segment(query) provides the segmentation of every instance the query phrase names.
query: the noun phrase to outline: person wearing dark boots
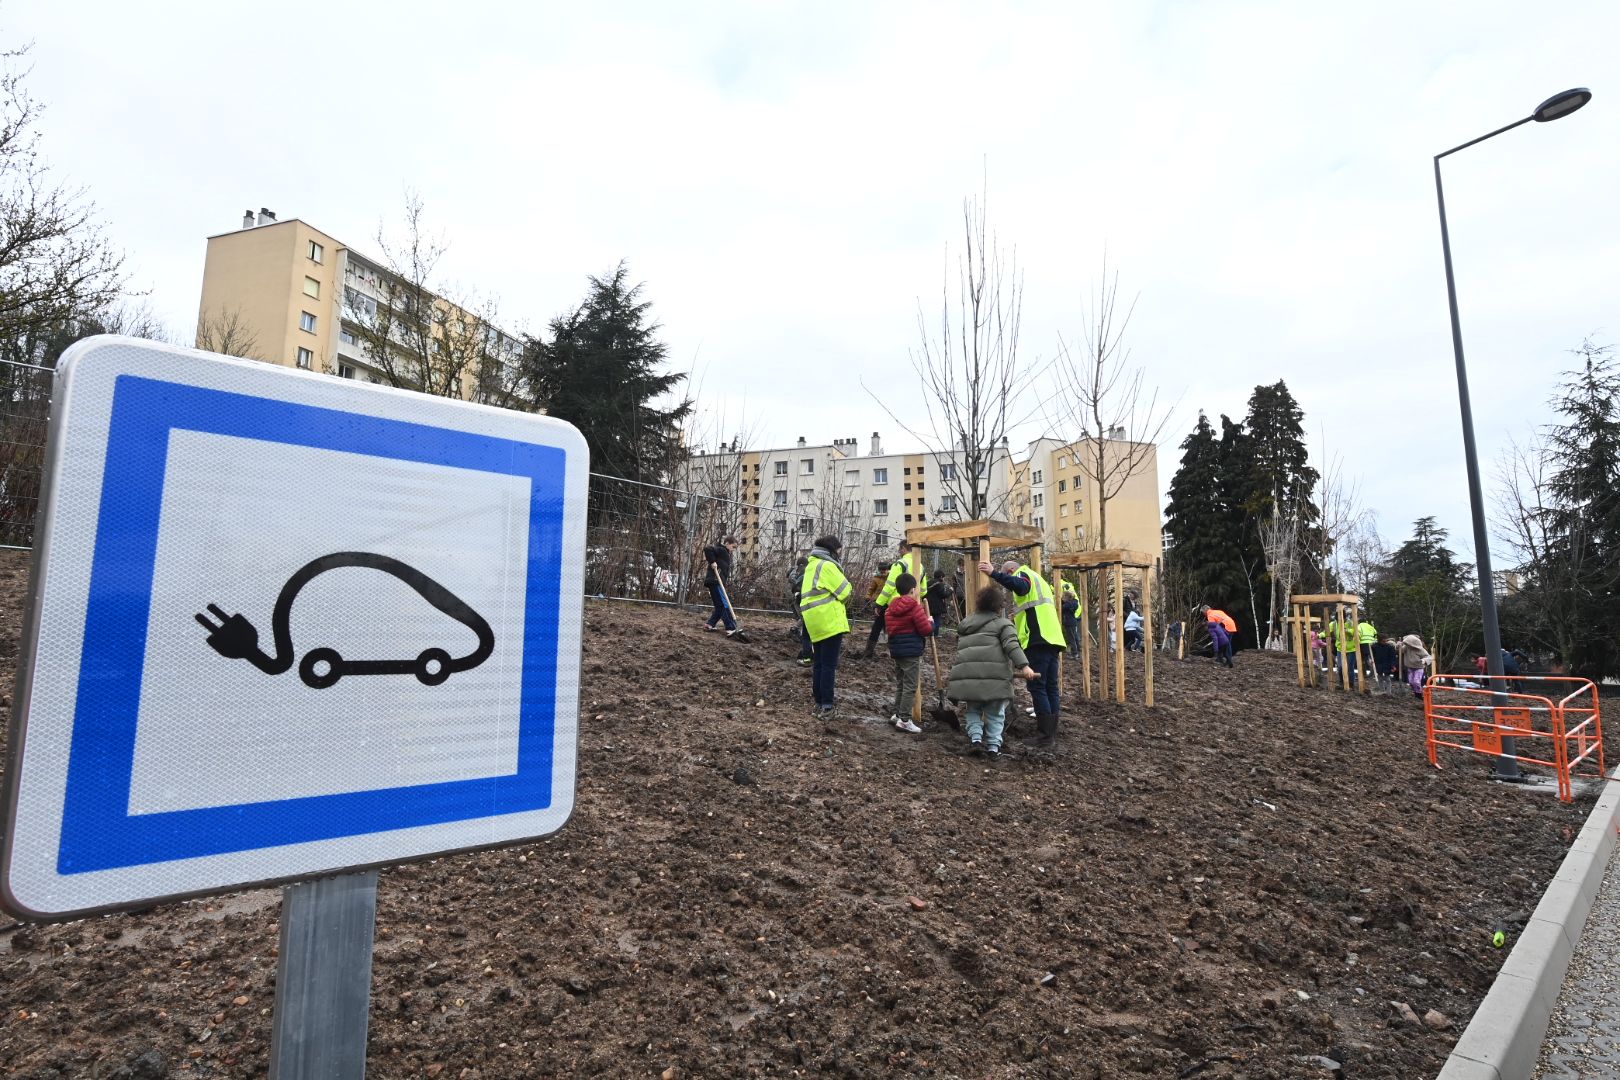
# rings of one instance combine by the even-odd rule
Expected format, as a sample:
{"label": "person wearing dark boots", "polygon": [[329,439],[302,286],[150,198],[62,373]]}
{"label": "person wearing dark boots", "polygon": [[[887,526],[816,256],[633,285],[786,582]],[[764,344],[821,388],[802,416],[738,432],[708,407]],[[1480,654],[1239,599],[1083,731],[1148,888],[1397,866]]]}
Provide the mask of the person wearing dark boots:
{"label": "person wearing dark boots", "polygon": [[1014,560],[1007,560],[999,573],[989,561],[979,563],[979,570],[1012,593],[1015,599],[1013,620],[1020,646],[1037,677],[1029,683],[1036,713],[1037,733],[1025,741],[1034,748],[1045,749],[1055,747],[1061,706],[1061,688],[1058,677],[1060,657],[1065,648],[1059,604],[1053,589],[1037,571]]}

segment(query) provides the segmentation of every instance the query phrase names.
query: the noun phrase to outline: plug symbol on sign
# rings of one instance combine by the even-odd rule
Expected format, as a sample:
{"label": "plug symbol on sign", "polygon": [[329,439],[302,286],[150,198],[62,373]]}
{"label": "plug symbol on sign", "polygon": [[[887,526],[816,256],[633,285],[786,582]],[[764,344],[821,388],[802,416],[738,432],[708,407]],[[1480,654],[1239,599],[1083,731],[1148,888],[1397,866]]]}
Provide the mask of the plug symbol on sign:
{"label": "plug symbol on sign", "polygon": [[389,557],[369,552],[337,552],[315,559],[296,571],[282,587],[273,608],[271,625],[275,654],[269,656],[259,646],[259,633],[253,624],[241,614],[228,614],[215,604],[207,604],[208,615],[198,613],[195,620],[210,632],[205,642],[226,659],[244,659],[269,676],[284,673],[292,667],[295,658],[290,631],[291,610],[298,593],[315,577],[339,567],[362,567],[382,571],[406,583],[433,607],[468,627],[477,635],[477,648],[465,657],[453,658],[443,648],[429,647],[410,660],[345,660],[334,648],[320,647],[307,652],[298,666],[300,679],[311,688],[322,689],[335,685],[344,675],[413,674],[423,685],[441,685],[451,674],[476,668],[489,658],[494,648],[494,634],[487,621],[470,606],[439,583],[409,565]]}

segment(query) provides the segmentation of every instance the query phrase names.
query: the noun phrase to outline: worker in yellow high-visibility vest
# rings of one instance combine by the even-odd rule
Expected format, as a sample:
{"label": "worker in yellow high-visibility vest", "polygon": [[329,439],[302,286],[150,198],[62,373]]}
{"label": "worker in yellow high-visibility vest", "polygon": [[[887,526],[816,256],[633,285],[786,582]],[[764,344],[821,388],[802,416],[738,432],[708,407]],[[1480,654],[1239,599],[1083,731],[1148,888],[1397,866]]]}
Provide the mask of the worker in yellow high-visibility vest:
{"label": "worker in yellow high-visibility vest", "polygon": [[812,647],[813,696],[817,713],[825,717],[833,713],[836,672],[843,641],[850,628],[846,605],[854,592],[837,559],[842,543],[837,537],[828,535],[817,539],[808,557],[799,588],[799,611]]}
{"label": "worker in yellow high-visibility vest", "polygon": [[1065,647],[1059,606],[1053,589],[1037,571],[1015,560],[1007,560],[999,573],[989,561],[979,563],[979,570],[1010,591],[1014,597],[1013,619],[1020,645],[1037,677],[1028,683],[1037,718],[1037,734],[1027,741],[1037,748],[1049,748],[1055,745],[1061,705],[1061,689],[1058,678],[1059,658]]}

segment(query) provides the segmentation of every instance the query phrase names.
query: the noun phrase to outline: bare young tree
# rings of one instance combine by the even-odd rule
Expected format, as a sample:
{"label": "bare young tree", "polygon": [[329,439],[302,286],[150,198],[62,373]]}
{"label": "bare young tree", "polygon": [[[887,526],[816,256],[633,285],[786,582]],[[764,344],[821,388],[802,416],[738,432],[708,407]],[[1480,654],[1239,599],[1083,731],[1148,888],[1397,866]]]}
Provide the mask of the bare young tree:
{"label": "bare young tree", "polygon": [[1080,429],[1084,449],[1075,456],[1078,468],[1094,486],[1098,527],[1088,546],[1095,549],[1108,548],[1107,506],[1131,478],[1153,463],[1172,410],[1159,406],[1157,389],[1146,389],[1144,368],[1130,366],[1130,350],[1124,340],[1137,300],[1120,309],[1117,270],[1110,279],[1105,255],[1101,280],[1086,309],[1083,334],[1084,352],[1076,351],[1060,336],[1056,375],[1060,391],[1052,406],[1059,414],[1052,419],[1067,430]]}
{"label": "bare young tree", "polygon": [[1318,484],[1319,520],[1313,537],[1315,542],[1307,553],[1315,562],[1326,584],[1330,570],[1343,588],[1352,571],[1343,561],[1348,541],[1362,526],[1368,512],[1361,504],[1358,483],[1345,475],[1342,459],[1337,456],[1328,457],[1324,448],[1323,457],[1324,467]]}
{"label": "bare young tree", "polygon": [[[1308,534],[1301,514],[1309,493],[1300,492],[1293,499],[1273,500],[1269,517],[1256,524],[1267,571],[1273,585],[1269,592],[1267,623],[1268,649],[1278,633],[1277,608],[1279,597],[1285,599],[1291,596],[1302,575],[1304,550]],[[1285,500],[1289,509],[1284,510],[1282,504]]]}
{"label": "bare young tree", "polygon": [[449,248],[443,239],[426,231],[422,200],[414,193],[407,193],[400,237],[392,240],[381,227],[376,238],[385,263],[375,281],[376,300],[350,288],[345,295],[345,317],[357,326],[361,346],[381,377],[390,384],[438,396],[469,398],[508,408],[522,401],[518,361],[519,344],[497,328],[495,301],[472,294],[455,294],[438,279],[438,266]]}
{"label": "bare young tree", "polygon": [[1004,255],[996,235],[988,228],[987,197],[963,200],[963,252],[957,261],[954,298],[948,256],[937,332],[931,332],[920,299],[917,316],[920,345],[909,357],[919,380],[927,425],[914,426],[874,392],[873,397],[896,424],[954,466],[935,480],[955,501],[959,514],[970,520],[986,517],[995,470],[1007,468],[1005,442],[1008,431],[1027,418],[1019,414],[1035,375],[1022,364],[1019,348],[1023,287],[1014,252]]}
{"label": "bare young tree", "polygon": [[40,138],[35,126],[44,108],[26,91],[26,47],[0,53],[0,339],[42,335],[75,319],[114,308],[124,292],[123,257],[104,236],[93,204],[82,189],[57,184],[40,155]]}
{"label": "bare young tree", "polygon": [[195,336],[195,348],[222,355],[261,360],[267,359],[262,355],[257,333],[238,307],[205,313],[199,320]]}

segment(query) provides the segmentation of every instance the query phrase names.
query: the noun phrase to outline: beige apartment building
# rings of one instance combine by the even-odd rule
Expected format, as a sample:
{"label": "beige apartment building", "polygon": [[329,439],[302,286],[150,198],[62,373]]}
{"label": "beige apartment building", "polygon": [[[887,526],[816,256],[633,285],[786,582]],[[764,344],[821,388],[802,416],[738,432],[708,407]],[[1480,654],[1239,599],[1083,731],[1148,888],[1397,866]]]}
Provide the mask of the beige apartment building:
{"label": "beige apartment building", "polygon": [[[203,346],[211,329],[216,339],[222,327],[231,327],[238,340],[251,339],[252,347],[242,351],[255,359],[346,378],[387,382],[368,353],[361,330],[374,319],[388,292],[389,271],[333,237],[299,219],[280,220],[267,208],[245,213],[240,229],[208,237],[196,344]],[[514,361],[520,348],[516,338],[490,327],[491,353]],[[478,397],[477,371],[469,371],[462,380],[462,397]]]}
{"label": "beige apartment building", "polygon": [[1104,442],[1105,461],[1110,469],[1127,454],[1141,454],[1140,466],[1108,500],[1106,538],[1100,535],[1098,487],[1095,466],[1086,467],[1081,459],[1095,456],[1095,442],[1085,439],[1069,443],[1044,437],[1029,444],[1023,459],[1013,464],[1011,491],[1012,521],[1042,528],[1052,551],[1081,551],[1102,548],[1125,548],[1151,554],[1157,562],[1162,556],[1163,543],[1155,446],[1125,440],[1123,431],[1115,431]]}

